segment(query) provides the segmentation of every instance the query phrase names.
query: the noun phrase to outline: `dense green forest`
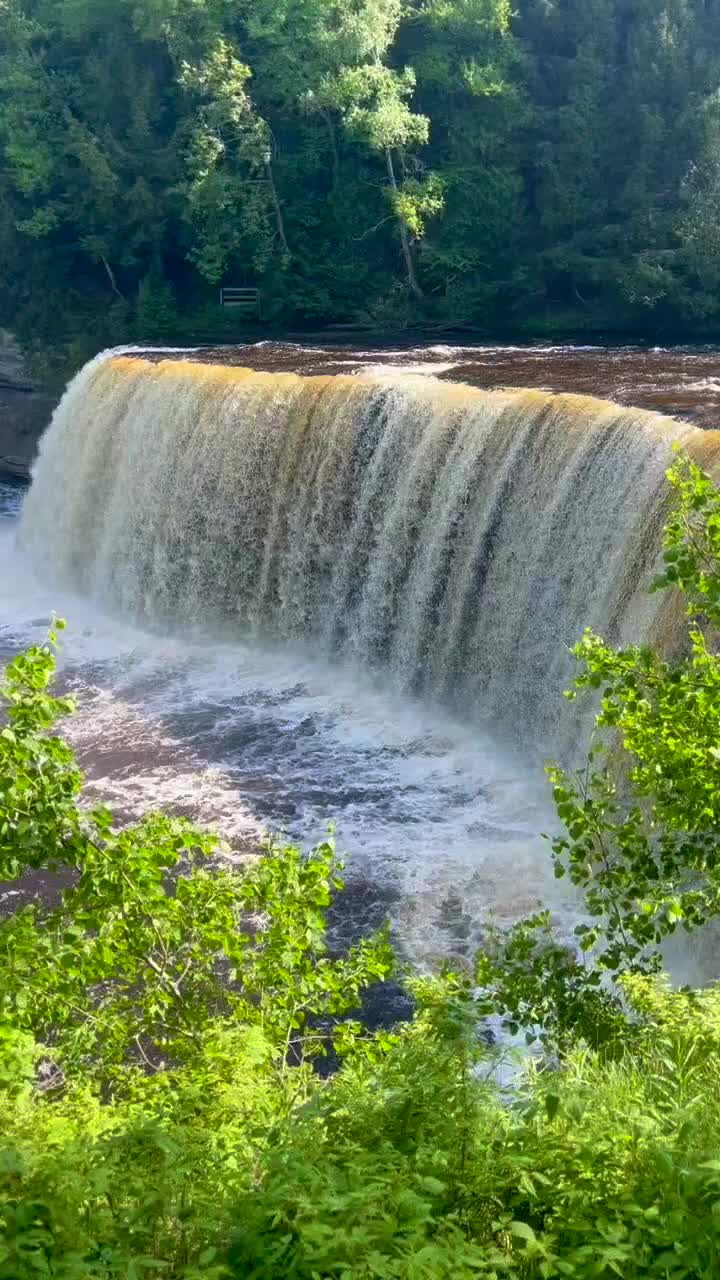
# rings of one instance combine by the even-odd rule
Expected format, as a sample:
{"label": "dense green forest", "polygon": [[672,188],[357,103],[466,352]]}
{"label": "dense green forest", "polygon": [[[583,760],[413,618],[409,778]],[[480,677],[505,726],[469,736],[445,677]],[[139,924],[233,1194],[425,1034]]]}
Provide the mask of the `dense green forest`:
{"label": "dense green forest", "polygon": [[412,325],[483,332],[717,332],[720,324],[720,5],[717,0],[480,0],[0,0],[0,322],[18,331],[27,347],[66,347],[77,360],[94,347],[127,338],[214,338],[234,335],[239,321],[217,305],[220,283],[260,287],[267,330],[361,323],[382,332]]}

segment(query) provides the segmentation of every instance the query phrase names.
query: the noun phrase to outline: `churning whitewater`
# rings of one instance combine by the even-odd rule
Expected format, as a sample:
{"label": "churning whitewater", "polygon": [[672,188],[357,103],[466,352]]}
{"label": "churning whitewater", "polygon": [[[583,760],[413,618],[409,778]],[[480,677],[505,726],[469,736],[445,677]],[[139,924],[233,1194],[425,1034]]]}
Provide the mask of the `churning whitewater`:
{"label": "churning whitewater", "polygon": [[154,804],[181,811],[228,833],[238,849],[254,846],[263,827],[303,840],[321,839],[328,820],[336,821],[339,847],[351,855],[348,935],[391,912],[402,947],[418,962],[439,951],[470,951],[490,910],[507,922],[545,903],[553,907],[561,934],[572,929],[576,906],[553,876],[539,833],[553,824],[537,755],[570,755],[579,720],[560,695],[573,673],[568,648],[589,624],[613,640],[673,643],[674,616],[663,598],[645,592],[657,559],[667,497],[664,475],[675,439],[712,469],[720,452],[720,434],[602,400],[539,391],[483,390],[389,369],[351,375],[310,376],[112,353],[94,360],[71,383],[46,434],[21,516],[7,498],[0,549],[7,571],[0,585],[0,647],[5,654],[42,635],[53,608],[70,619],[62,679],[78,694],[79,712],[67,729],[88,770],[90,788],[128,816]]}
{"label": "churning whitewater", "polygon": [[114,356],[91,363],[71,385],[46,436],[22,522],[21,543],[42,575],[154,629],[202,626],[208,634],[303,642],[322,654],[339,655],[365,670],[384,669],[400,689],[461,708],[476,720],[542,751],[558,750],[569,724],[561,721],[559,696],[572,671],[567,649],[589,624],[615,642],[645,638],[656,633],[663,600],[646,592],[666,508],[665,471],[673,438],[704,454],[717,453],[717,436],[647,412],[587,398],[522,391],[484,391],[418,377],[302,377],[178,361]]}

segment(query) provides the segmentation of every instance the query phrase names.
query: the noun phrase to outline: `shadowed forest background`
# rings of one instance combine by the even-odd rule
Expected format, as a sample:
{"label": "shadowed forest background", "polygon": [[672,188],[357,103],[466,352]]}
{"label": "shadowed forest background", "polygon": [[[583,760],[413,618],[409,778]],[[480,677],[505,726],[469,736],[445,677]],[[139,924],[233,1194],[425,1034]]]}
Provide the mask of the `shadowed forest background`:
{"label": "shadowed forest background", "polygon": [[135,338],[211,340],[236,335],[239,318],[217,305],[221,283],[259,287],[267,330],[353,324],[388,332],[414,326],[505,333],[717,334],[720,324],[720,7],[715,0],[473,0],[110,0],[0,0],[0,322],[16,330],[25,348],[62,374],[103,345]]}

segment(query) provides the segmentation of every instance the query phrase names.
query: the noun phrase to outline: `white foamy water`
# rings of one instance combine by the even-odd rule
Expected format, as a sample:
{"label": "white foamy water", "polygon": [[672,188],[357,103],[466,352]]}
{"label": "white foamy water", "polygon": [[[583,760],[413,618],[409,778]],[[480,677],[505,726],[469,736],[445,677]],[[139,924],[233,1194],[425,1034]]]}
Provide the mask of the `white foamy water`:
{"label": "white foamy water", "polygon": [[53,608],[70,621],[62,640],[61,673],[80,701],[77,715],[63,727],[88,772],[88,791],[129,818],[152,806],[184,813],[226,834],[239,852],[255,848],[264,829],[306,842],[322,838],[329,822],[335,822],[338,848],[349,856],[347,916],[338,927],[352,934],[391,915],[402,950],[421,964],[438,954],[470,952],[490,911],[505,923],[546,901],[556,903],[560,928],[570,931],[574,912],[559,896],[540,833],[552,820],[540,773],[472,728],[342,666],[320,661],[301,649],[153,635],[112,618],[78,596],[40,582],[16,545],[17,518],[6,511],[0,528],[0,658],[44,637]]}

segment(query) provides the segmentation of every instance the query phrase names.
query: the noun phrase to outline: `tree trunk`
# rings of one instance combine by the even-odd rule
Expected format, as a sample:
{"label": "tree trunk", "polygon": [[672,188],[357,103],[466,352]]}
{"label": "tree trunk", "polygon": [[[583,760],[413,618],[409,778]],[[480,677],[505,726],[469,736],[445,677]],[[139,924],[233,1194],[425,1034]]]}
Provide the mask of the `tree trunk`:
{"label": "tree trunk", "polygon": [[[417,278],[411,244],[406,225],[400,216],[397,217],[403,255],[406,267],[408,281],[411,291],[417,299],[423,299],[424,294]],[[391,151],[388,147],[386,151],[386,161],[389,180],[394,196],[398,195],[398,188]]]}
{"label": "tree trunk", "polygon": [[104,255],[101,255],[101,260],[109,280],[113,293],[123,302],[127,301],[118,287],[114,273],[108,261]]}
{"label": "tree trunk", "polygon": [[322,115],[327,127],[332,154],[332,180],[333,190],[337,188],[339,180],[340,160],[335,129],[332,118],[328,112],[323,111]]}
{"label": "tree trunk", "polygon": [[290,251],[286,235],[283,215],[281,206],[277,191],[272,166],[272,160],[266,161],[266,171],[274,208],[277,231],[279,237],[284,255],[290,256]]}

